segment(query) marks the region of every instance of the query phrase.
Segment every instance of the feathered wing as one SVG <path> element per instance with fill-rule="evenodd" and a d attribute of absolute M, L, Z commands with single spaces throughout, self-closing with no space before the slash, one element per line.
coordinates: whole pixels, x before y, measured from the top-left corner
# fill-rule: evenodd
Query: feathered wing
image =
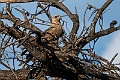
<path fill-rule="evenodd" d="M 51 27 L 46 30 L 45 29 L 44 36 L 41 38 L 45 41 L 42 42 L 47 41 L 49 41 L 47 42 L 52 41 L 53 41 L 58 39 L 62 33 L 62 29 L 60 25 L 56 25 L 56 27 Z"/>

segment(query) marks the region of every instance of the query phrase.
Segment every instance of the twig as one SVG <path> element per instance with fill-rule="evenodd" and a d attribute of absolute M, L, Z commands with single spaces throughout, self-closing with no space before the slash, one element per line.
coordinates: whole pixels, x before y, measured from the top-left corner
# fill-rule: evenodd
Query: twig
<path fill-rule="evenodd" d="M 10 69 L 14 75 L 16 79 L 17 80 L 18 80 L 18 78 L 13 69 L 11 68 L 7 58 L 5 56 L 5 59 L 7 63 L 10 68 Z"/>
<path fill-rule="evenodd" d="M 113 0 L 107 0 L 103 6 L 99 9 L 94 18 L 92 21 L 91 25 L 89 26 L 91 26 L 90 30 L 90 34 L 88 35 L 93 35 L 95 32 L 95 27 L 97 22 L 99 18 L 102 14 L 104 10 L 108 7 Z"/>
<path fill-rule="evenodd" d="M 117 52 L 111 60 L 110 63 L 111 65 L 112 63 L 118 54 Z"/>
<path fill-rule="evenodd" d="M 18 39 L 13 42 L 11 42 L 4 46 L 3 47 L 2 49 L 4 49 L 9 46 L 15 43 L 16 42 L 17 42 L 24 39 L 25 37 Z"/>
<path fill-rule="evenodd" d="M 38 5 L 42 10 L 37 13 L 36 14 L 36 15 L 40 14 L 42 14 L 40 13 L 44 11 L 48 17 L 49 19 L 50 20 L 51 20 L 51 16 L 49 11 L 44 9 L 51 7 L 50 6 L 53 4 L 49 4 L 45 7 L 44 7 L 39 3 Z"/>

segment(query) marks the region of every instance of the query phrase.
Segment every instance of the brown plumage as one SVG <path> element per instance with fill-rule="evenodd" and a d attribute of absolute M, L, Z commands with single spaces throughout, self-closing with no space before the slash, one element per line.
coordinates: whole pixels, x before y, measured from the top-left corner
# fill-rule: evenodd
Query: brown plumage
<path fill-rule="evenodd" d="M 51 22 L 50 28 L 48 28 L 48 29 L 44 31 L 42 38 L 42 42 L 46 42 L 45 43 L 47 42 L 48 44 L 50 41 L 54 41 L 58 39 L 61 35 L 63 32 L 62 27 L 60 23 L 60 21 L 61 17 L 58 15 L 56 15 L 52 17 Z"/>

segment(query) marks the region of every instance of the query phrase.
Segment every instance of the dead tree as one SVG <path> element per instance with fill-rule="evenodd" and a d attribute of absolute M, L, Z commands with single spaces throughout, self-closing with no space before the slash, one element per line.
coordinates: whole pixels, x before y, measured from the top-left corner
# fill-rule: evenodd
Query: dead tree
<path fill-rule="evenodd" d="M 75 7 L 75 14 L 72 13 L 63 3 L 64 0 L 2 0 L 1 3 L 6 3 L 6 7 L 1 10 L 0 15 L 0 64 L 1 64 L 7 68 L 9 70 L 0 70 L 0 79 L 3 80 L 7 79 L 14 80 L 24 80 L 29 79 L 42 80 L 46 80 L 50 77 L 54 80 L 63 80 L 61 79 L 73 80 L 120 80 L 119 69 L 116 65 L 112 63 L 115 58 L 117 54 L 113 57 L 111 61 L 109 61 L 101 57 L 94 52 L 93 53 L 94 46 L 98 39 L 103 36 L 107 35 L 120 29 L 120 25 L 115 27 L 113 26 L 118 23 L 116 22 L 118 21 L 114 20 L 110 23 L 109 28 L 104 30 L 103 26 L 100 24 L 101 29 L 97 33 L 96 29 L 96 25 L 98 21 L 99 20 L 103 21 L 102 19 L 103 13 L 107 7 L 111 4 L 113 0 L 106 0 L 106 2 L 99 8 L 89 4 L 88 5 L 85 11 L 83 21 L 84 25 L 82 30 L 81 33 L 76 34 L 78 33 L 80 23 L 79 22 L 79 16 L 77 12 L 77 9 Z M 49 14 L 51 13 L 50 9 L 51 7 L 55 7 L 55 8 L 60 10 L 66 14 L 71 20 L 73 24 L 72 29 L 68 35 L 66 34 L 66 30 L 63 29 L 63 35 L 57 37 L 60 39 L 53 39 L 50 41 L 44 42 L 42 39 L 44 32 L 40 29 L 38 28 L 42 25 L 49 25 L 49 23 L 51 23 L 52 16 Z M 17 3 L 36 2 L 34 1 L 38 2 L 36 9 L 36 13 L 32 14 L 28 11 L 20 6 L 11 7 L 12 2 L 13 3 Z M 94 10 L 90 17 L 91 17 L 94 13 L 95 15 L 92 20 L 91 25 L 87 26 L 86 25 L 86 15 L 87 11 L 92 9 Z M 16 17 L 13 10 L 17 11 L 23 15 L 24 19 L 22 19 L 18 17 Z M 89 49 L 84 49 L 84 46 L 90 43 L 92 41 L 94 41 L 93 47 L 87 48 Z M 39 17 L 37 16 L 44 14 L 45 14 L 49 20 L 43 20 Z M 18 70 L 18 68 L 16 71 L 16 67 L 17 61 L 19 62 L 19 66 L 23 67 L 22 68 Z M 61 20 L 62 23 L 61 26 L 65 27 L 65 22 L 67 21 Z M 11 65 L 9 62 L 10 60 L 12 63 Z M 39 23 L 39 26 L 35 25 Z M 61 17 L 65 17 L 63 16 L 61 15 Z M 13 67 L 10 66 L 13 65 Z"/>

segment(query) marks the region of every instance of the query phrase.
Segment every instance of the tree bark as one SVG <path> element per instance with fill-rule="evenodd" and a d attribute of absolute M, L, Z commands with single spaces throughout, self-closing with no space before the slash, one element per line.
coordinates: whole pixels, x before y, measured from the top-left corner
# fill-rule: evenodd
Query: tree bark
<path fill-rule="evenodd" d="M 16 75 L 18 79 L 19 80 L 26 80 L 27 75 L 28 77 L 29 70 L 15 70 L 15 73 L 14 71 L 15 75 L 14 75 L 12 71 L 10 70 L 0 70 L 0 80 L 16 80 L 16 77 L 14 76 Z"/>

